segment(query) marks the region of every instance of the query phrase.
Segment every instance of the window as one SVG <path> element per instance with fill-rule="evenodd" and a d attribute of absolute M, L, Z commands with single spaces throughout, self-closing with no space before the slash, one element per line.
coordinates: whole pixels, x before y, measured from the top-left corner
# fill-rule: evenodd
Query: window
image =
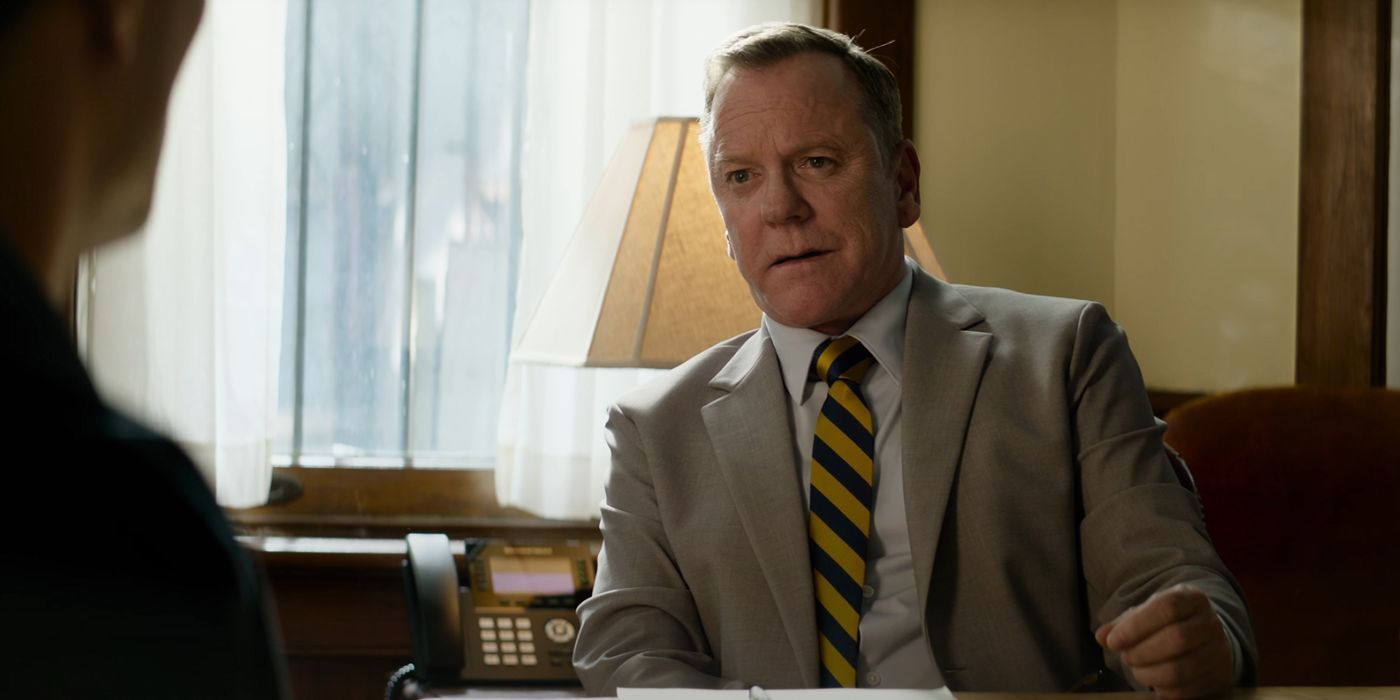
<path fill-rule="evenodd" d="M 497 414 L 508 358 L 521 231 L 519 189 L 529 3 L 518 0 L 292 0 L 288 5 L 286 74 L 288 193 L 283 326 L 274 463 L 282 465 L 376 467 L 487 467 L 494 461 Z"/>
<path fill-rule="evenodd" d="M 813 17 L 813 0 L 618 2 L 608 0 L 212 0 L 176 84 L 152 213 L 144 234 L 92 253 L 84 267 L 78 331 L 100 391 L 121 409 L 178 440 L 244 525 L 317 528 L 383 517 L 522 517 L 512 506 L 560 518 L 519 489 L 570 494 L 569 502 L 596 506 L 606 465 L 598 403 L 636 377 L 600 381 L 591 370 L 514 364 L 509 397 L 502 394 L 513 322 L 542 292 L 615 145 L 630 123 L 662 114 L 698 114 L 700 60 L 724 35 L 760 20 Z M 396 469 L 406 467 L 493 467 L 497 469 Z M 272 482 L 275 506 L 262 509 Z"/>

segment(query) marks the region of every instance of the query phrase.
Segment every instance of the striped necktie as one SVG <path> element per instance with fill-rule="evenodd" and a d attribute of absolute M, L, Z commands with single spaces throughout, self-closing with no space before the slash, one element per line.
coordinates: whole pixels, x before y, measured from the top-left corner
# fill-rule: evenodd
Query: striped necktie
<path fill-rule="evenodd" d="M 810 547 L 817 604 L 821 687 L 855 687 L 859 644 L 859 623 L 865 577 L 867 545 L 873 507 L 874 432 L 870 410 L 861 393 L 860 383 L 874 363 L 872 356 L 855 338 L 845 336 L 825 341 L 817 350 L 813 372 L 831 387 L 817 421 L 812 452 L 809 527 Z"/>

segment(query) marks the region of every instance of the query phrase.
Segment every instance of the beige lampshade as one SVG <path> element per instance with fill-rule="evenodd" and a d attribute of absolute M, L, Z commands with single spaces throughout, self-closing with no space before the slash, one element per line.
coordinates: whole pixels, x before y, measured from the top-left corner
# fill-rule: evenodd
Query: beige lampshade
<path fill-rule="evenodd" d="M 762 317 L 734 263 L 727 256 L 723 222 L 710 192 L 696 119 L 666 117 L 634 125 L 622 140 L 513 356 L 517 361 L 597 367 L 671 368 L 721 340 L 757 327 Z M 905 231 L 905 251 L 930 273 L 943 276 L 923 231 L 917 225 Z"/>

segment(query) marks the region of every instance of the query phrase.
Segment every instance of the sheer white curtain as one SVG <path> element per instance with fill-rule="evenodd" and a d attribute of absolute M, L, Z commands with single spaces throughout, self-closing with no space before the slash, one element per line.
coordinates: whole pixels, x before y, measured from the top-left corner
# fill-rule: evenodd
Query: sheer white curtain
<path fill-rule="evenodd" d="M 602 171 L 626 128 L 633 122 L 659 116 L 698 116 L 703 104 L 701 81 L 704 57 L 730 33 L 754 23 L 779 20 L 814 22 L 819 19 L 819 3 L 811 0 L 534 0 L 532 6 L 523 171 L 524 242 L 520 264 L 515 335 L 518 340 L 559 261 Z M 500 419 L 496 488 L 499 502 L 553 518 L 598 518 L 609 460 L 603 429 L 606 407 L 628 389 L 658 374 L 655 370 L 587 369 L 510 363 Z"/>
<path fill-rule="evenodd" d="M 83 264 L 79 339 L 99 390 L 114 404 L 174 438 L 190 453 L 226 507 L 254 506 L 266 501 L 271 474 L 269 457 L 276 403 L 286 197 L 286 147 L 283 91 L 285 0 L 214 0 L 207 5 L 205 17 L 174 89 L 152 215 L 143 234 L 96 251 Z"/>

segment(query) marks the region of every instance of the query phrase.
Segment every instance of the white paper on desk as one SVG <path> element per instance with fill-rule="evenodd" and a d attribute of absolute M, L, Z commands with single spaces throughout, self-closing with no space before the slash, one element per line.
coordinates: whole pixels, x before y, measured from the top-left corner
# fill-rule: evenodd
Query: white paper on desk
<path fill-rule="evenodd" d="M 750 696 L 748 689 L 728 690 L 714 690 L 679 688 L 635 688 L 619 687 L 617 693 L 618 700 L 748 700 Z"/>
<path fill-rule="evenodd" d="M 955 700 L 953 694 L 945 687 L 934 689 L 890 689 L 844 688 L 781 690 L 764 690 L 766 696 L 771 700 L 802 700 L 810 698 L 816 700 Z"/>
<path fill-rule="evenodd" d="M 765 697 L 770 700 L 955 700 L 953 694 L 945 688 L 916 690 L 900 689 L 855 689 L 833 688 L 828 689 L 762 690 L 760 695 L 756 690 L 755 697 Z M 673 688 L 666 689 L 646 688 L 618 688 L 618 700 L 748 700 L 752 697 L 749 690 L 712 690 Z"/>
<path fill-rule="evenodd" d="M 470 688 L 452 689 L 451 694 L 439 695 L 435 693 L 423 696 L 435 700 L 518 700 L 522 698 L 534 700 L 541 698 L 585 698 L 581 688 L 550 688 L 528 687 L 517 688 L 511 687 L 485 687 L 481 688 Z M 606 700 L 601 698 L 594 700 Z"/>

